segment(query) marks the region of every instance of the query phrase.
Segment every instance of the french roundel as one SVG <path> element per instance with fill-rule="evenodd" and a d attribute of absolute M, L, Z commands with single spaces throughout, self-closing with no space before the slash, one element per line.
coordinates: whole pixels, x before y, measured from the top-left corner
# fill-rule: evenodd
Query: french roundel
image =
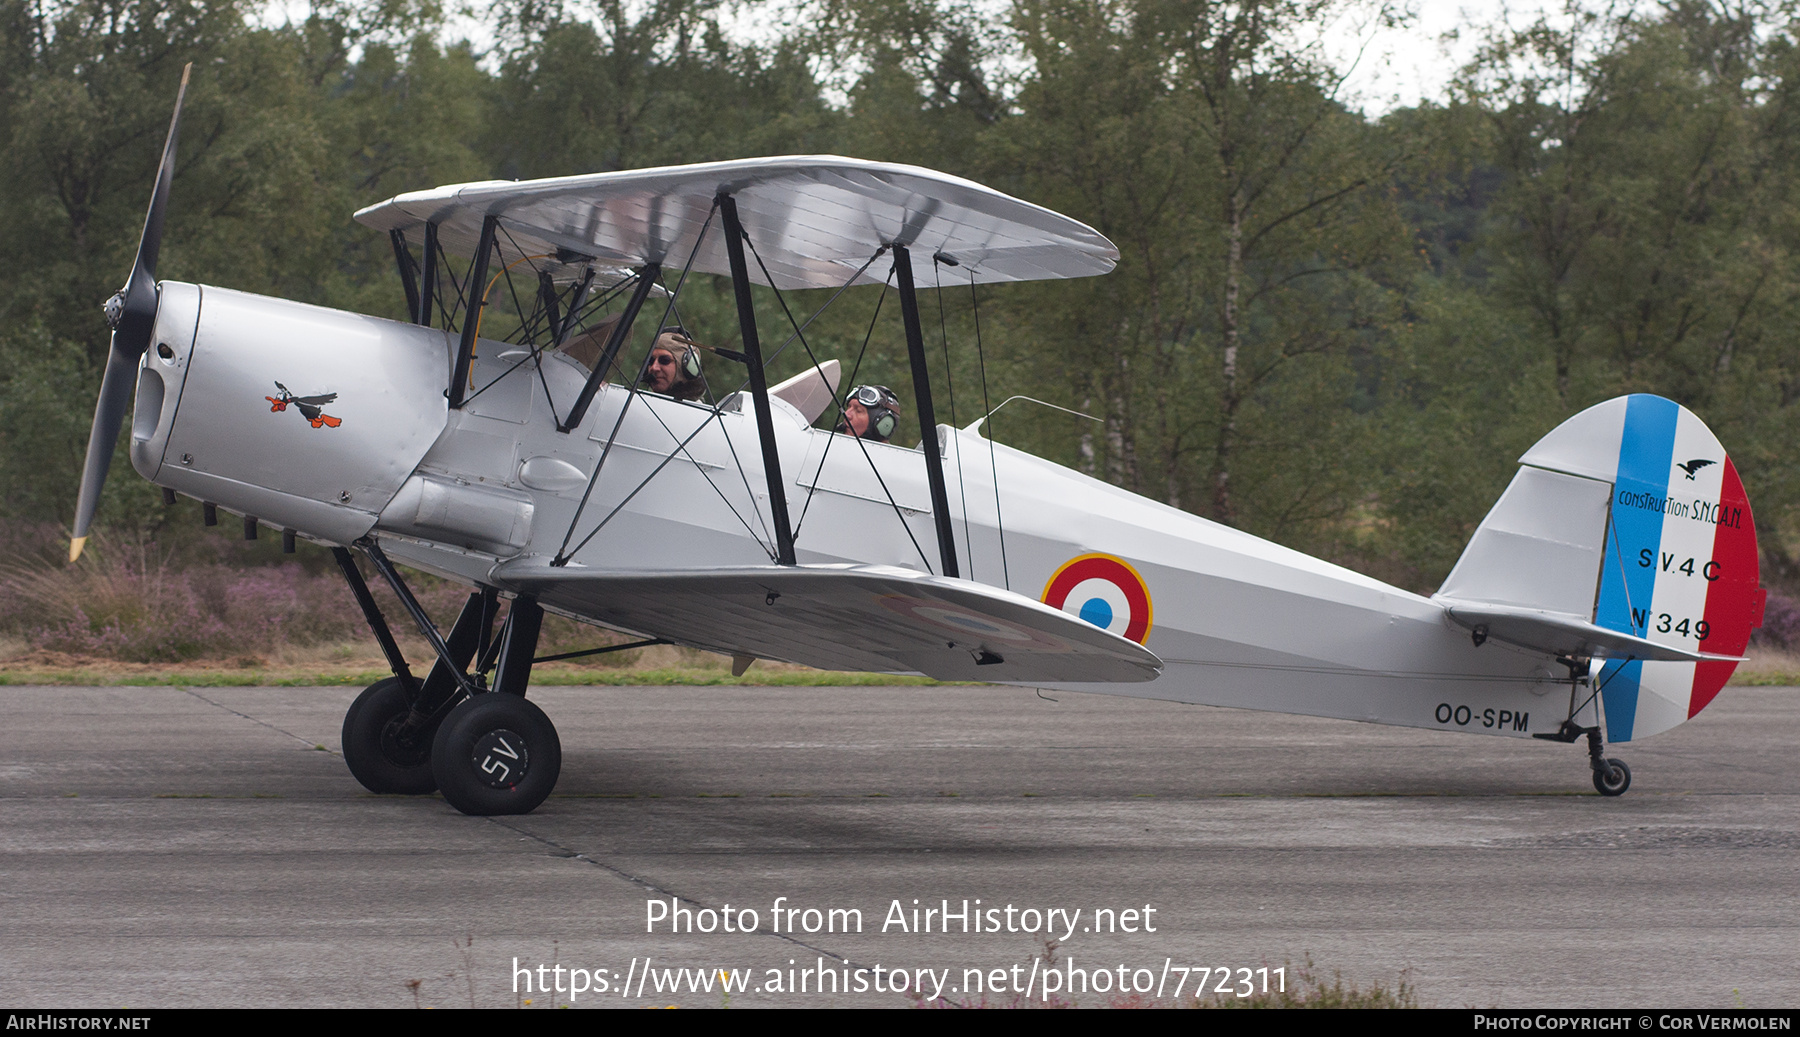
<path fill-rule="evenodd" d="M 1151 628 L 1152 604 L 1146 585 L 1136 570 L 1119 558 L 1103 554 L 1088 554 L 1071 560 L 1058 569 L 1047 584 L 1041 600 L 1046 604 L 1076 616 L 1103 629 L 1142 644 Z"/>

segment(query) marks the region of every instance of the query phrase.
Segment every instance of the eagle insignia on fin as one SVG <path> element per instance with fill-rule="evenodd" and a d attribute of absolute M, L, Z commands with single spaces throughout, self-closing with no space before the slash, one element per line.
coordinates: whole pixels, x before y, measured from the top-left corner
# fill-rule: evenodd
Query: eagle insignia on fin
<path fill-rule="evenodd" d="M 1677 463 L 1676 466 L 1686 472 L 1686 480 L 1693 481 L 1697 472 L 1704 467 L 1718 463 L 1712 460 L 1700 458 L 1702 459 L 1693 459 L 1684 463 Z"/>

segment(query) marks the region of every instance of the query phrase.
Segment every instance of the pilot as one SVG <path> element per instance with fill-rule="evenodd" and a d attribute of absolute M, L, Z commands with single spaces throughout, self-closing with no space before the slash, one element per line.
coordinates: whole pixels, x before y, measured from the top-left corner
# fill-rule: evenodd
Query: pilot
<path fill-rule="evenodd" d="M 702 397 L 705 388 L 699 356 L 699 348 L 679 325 L 662 328 L 652 347 L 639 383 L 644 389 L 683 400 L 693 400 Z"/>
<path fill-rule="evenodd" d="M 854 389 L 845 402 L 842 419 L 834 431 L 886 444 L 897 427 L 899 411 L 899 399 L 888 387 L 875 385 L 863 385 Z"/>

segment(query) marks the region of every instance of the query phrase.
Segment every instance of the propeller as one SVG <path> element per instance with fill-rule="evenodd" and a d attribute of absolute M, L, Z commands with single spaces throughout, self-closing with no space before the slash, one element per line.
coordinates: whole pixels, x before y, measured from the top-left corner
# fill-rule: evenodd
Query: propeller
<path fill-rule="evenodd" d="M 105 303 L 103 308 L 111 333 L 110 349 L 86 454 L 70 550 L 71 563 L 80 557 L 99 503 L 99 496 L 108 472 L 123 418 L 134 390 L 136 368 L 150 344 L 159 305 L 155 271 L 174 166 L 181 110 L 192 69 L 191 62 L 184 70 L 135 261 L 126 284 Z"/>

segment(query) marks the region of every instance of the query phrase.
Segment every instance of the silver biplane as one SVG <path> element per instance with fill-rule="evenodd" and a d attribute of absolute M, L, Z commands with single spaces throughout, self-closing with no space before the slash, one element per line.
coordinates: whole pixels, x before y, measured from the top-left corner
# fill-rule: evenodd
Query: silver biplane
<path fill-rule="evenodd" d="M 915 284 L 947 271 L 971 285 L 1107 274 L 1118 254 L 1102 235 L 1077 221 L 957 177 L 915 167 L 834 157 L 778 157 L 521 182 L 489 181 L 404 194 L 356 213 L 361 223 L 390 235 L 412 316 L 406 323 L 154 277 L 179 121 L 178 101 L 134 270 L 106 310 L 114 334 L 81 487 L 72 557 L 80 552 L 134 387 L 129 456 L 143 477 L 216 511 L 329 546 L 393 669 L 347 711 L 342 748 L 352 774 L 376 793 L 432 792 L 469 814 L 525 813 L 551 793 L 561 765 L 552 721 L 525 697 L 545 610 L 656 642 L 800 665 L 1063 688 L 1494 735 L 1587 742 L 1595 787 L 1622 794 L 1631 772 L 1602 747 L 1668 730 L 1704 708 L 1738 663 L 1763 607 L 1753 520 L 1735 469 L 1707 427 L 1677 403 L 1645 394 L 1607 401 L 1572 417 L 1532 448 L 1439 593 L 1426 598 L 1147 499 L 936 419 Z M 877 286 L 898 296 L 923 444 L 909 449 L 814 427 L 841 404 L 839 361 L 813 357 L 799 320 L 785 337 L 809 353 L 803 374 L 769 386 L 751 286 L 783 291 Z M 720 351 L 705 399 L 683 401 L 645 389 L 631 342 L 667 324 L 690 275 L 729 276 L 736 302 L 738 350 Z M 436 656 L 423 679 L 409 670 L 351 552 L 360 552 L 397 595 Z M 397 562 L 474 588 L 446 631 L 417 604 Z M 502 342 L 481 337 L 482 319 L 500 282 L 526 285 L 519 329 Z M 585 361 L 562 348 L 585 333 L 594 351 Z"/>

